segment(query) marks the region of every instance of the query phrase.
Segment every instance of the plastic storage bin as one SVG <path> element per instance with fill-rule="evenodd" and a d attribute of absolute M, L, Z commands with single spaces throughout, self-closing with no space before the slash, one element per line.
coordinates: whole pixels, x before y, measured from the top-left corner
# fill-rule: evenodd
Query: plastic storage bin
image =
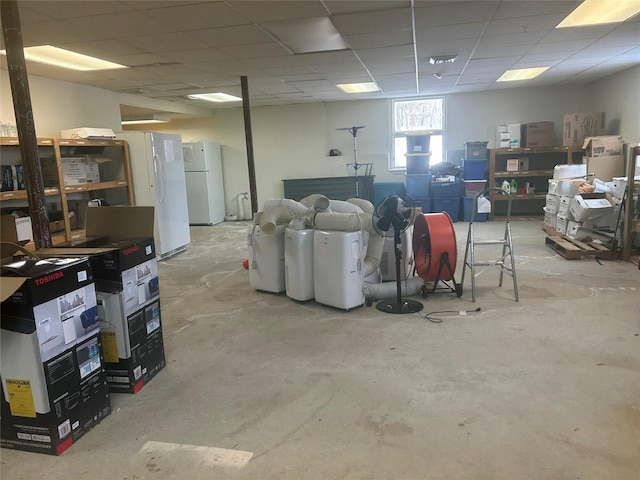
<path fill-rule="evenodd" d="M 430 154 L 406 154 L 406 174 L 428 174 L 430 166 Z"/>
<path fill-rule="evenodd" d="M 405 195 L 405 185 L 401 182 L 380 182 L 378 183 L 374 183 L 374 200 L 373 204 L 376 208 L 386 196 L 395 195 L 393 194 L 401 195 Z"/>
<path fill-rule="evenodd" d="M 484 159 L 488 158 L 487 151 L 488 141 L 472 141 L 464 143 L 465 149 L 465 158 L 470 159 Z"/>
<path fill-rule="evenodd" d="M 463 197 L 463 221 L 470 221 L 472 206 L 474 197 L 473 196 L 469 197 Z M 477 203 L 476 205 L 476 211 L 474 215 L 474 222 L 483 222 L 487 221 L 488 217 L 488 213 L 477 213 Z"/>
<path fill-rule="evenodd" d="M 429 153 L 430 141 L 431 132 L 425 131 L 418 131 L 414 132 L 407 132 L 405 133 L 407 144 L 407 154 L 425 154 Z"/>
<path fill-rule="evenodd" d="M 432 175 L 430 174 L 408 174 L 405 176 L 406 190 L 408 196 L 413 199 L 422 199 L 430 197 L 430 191 Z"/>
<path fill-rule="evenodd" d="M 434 213 L 446 212 L 451 218 L 454 223 L 458 221 L 460 206 L 460 197 L 456 197 L 454 198 L 432 198 L 432 207 L 431 211 Z"/>
<path fill-rule="evenodd" d="M 486 180 L 468 180 L 463 180 L 464 192 L 464 197 L 474 197 L 478 193 L 482 191 L 486 188 Z"/>
<path fill-rule="evenodd" d="M 457 179 L 453 182 L 432 182 L 431 187 L 431 193 L 433 198 L 447 198 L 460 197 L 460 181 L 461 180 Z"/>
<path fill-rule="evenodd" d="M 479 159 L 464 158 L 462 159 L 463 165 L 463 175 L 464 179 L 469 180 L 481 180 L 485 179 L 485 170 L 487 163 L 487 158 Z"/>

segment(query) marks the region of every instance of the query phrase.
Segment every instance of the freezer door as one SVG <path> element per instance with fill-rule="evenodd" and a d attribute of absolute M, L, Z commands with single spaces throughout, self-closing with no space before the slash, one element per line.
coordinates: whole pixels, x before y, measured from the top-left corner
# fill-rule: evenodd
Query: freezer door
<path fill-rule="evenodd" d="M 183 143 L 183 153 L 185 170 L 186 172 L 195 171 L 203 171 L 208 170 L 207 159 L 205 155 L 205 142 L 191 142 L 189 143 Z"/>
<path fill-rule="evenodd" d="M 162 257 L 183 249 L 190 241 L 186 186 L 181 136 L 176 134 L 151 133 L 152 155 L 152 160 L 156 178 L 156 206 L 155 204 L 157 234 L 156 242 L 160 244 L 155 246 Z"/>
<path fill-rule="evenodd" d="M 190 225 L 209 225 L 213 223 L 210 206 L 210 194 L 207 176 L 205 172 L 196 172 L 186 171 L 187 193 L 189 220 Z"/>

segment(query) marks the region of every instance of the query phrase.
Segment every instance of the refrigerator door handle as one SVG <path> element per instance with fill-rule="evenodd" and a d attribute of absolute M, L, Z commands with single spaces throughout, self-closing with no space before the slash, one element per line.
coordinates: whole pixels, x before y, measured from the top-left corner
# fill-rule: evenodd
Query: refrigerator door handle
<path fill-rule="evenodd" d="M 159 204 L 162 204 L 164 201 L 164 178 L 161 165 L 162 162 L 159 161 L 158 155 L 153 155 L 153 162 L 154 168 L 156 175 L 156 186 L 158 189 L 159 196 L 158 199 Z"/>

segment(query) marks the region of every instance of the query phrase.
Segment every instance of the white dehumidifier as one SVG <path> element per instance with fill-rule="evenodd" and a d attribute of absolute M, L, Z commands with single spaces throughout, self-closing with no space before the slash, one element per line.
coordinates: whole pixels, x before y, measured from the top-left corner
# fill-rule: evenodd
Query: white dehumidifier
<path fill-rule="evenodd" d="M 315 230 L 314 235 L 314 286 L 316 302 L 346 310 L 363 305 L 365 301 L 363 280 L 361 268 L 364 251 L 363 240 L 361 231 L 350 232 Z"/>
<path fill-rule="evenodd" d="M 285 291 L 284 244 L 284 236 L 287 225 L 277 225 L 274 235 L 266 235 L 260 231 L 259 225 L 250 225 L 248 229 L 248 260 L 250 285 L 257 290 L 279 293 Z"/>
<path fill-rule="evenodd" d="M 287 228 L 285 232 L 285 274 L 286 292 L 287 296 L 295 300 L 302 301 L 310 300 L 314 298 L 313 240 L 313 229 L 306 229 L 298 230 Z"/>

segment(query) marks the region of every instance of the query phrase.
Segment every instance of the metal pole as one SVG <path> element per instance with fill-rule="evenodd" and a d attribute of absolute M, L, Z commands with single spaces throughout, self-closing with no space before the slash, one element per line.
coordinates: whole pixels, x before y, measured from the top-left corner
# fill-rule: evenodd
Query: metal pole
<path fill-rule="evenodd" d="M 244 122 L 247 153 L 251 207 L 253 213 L 255 214 L 258 210 L 257 190 L 256 183 L 255 166 L 252 133 L 250 111 L 248 81 L 247 76 L 241 76 L 241 84 L 243 104 Z"/>
<path fill-rule="evenodd" d="M 36 249 L 51 247 L 51 238 L 44 191 L 44 184 L 39 159 L 37 142 L 27 74 L 24 56 L 22 36 L 18 5 L 17 0 L 0 0 L 0 13 L 6 52 L 8 71 L 24 172 L 24 178 Z"/>

